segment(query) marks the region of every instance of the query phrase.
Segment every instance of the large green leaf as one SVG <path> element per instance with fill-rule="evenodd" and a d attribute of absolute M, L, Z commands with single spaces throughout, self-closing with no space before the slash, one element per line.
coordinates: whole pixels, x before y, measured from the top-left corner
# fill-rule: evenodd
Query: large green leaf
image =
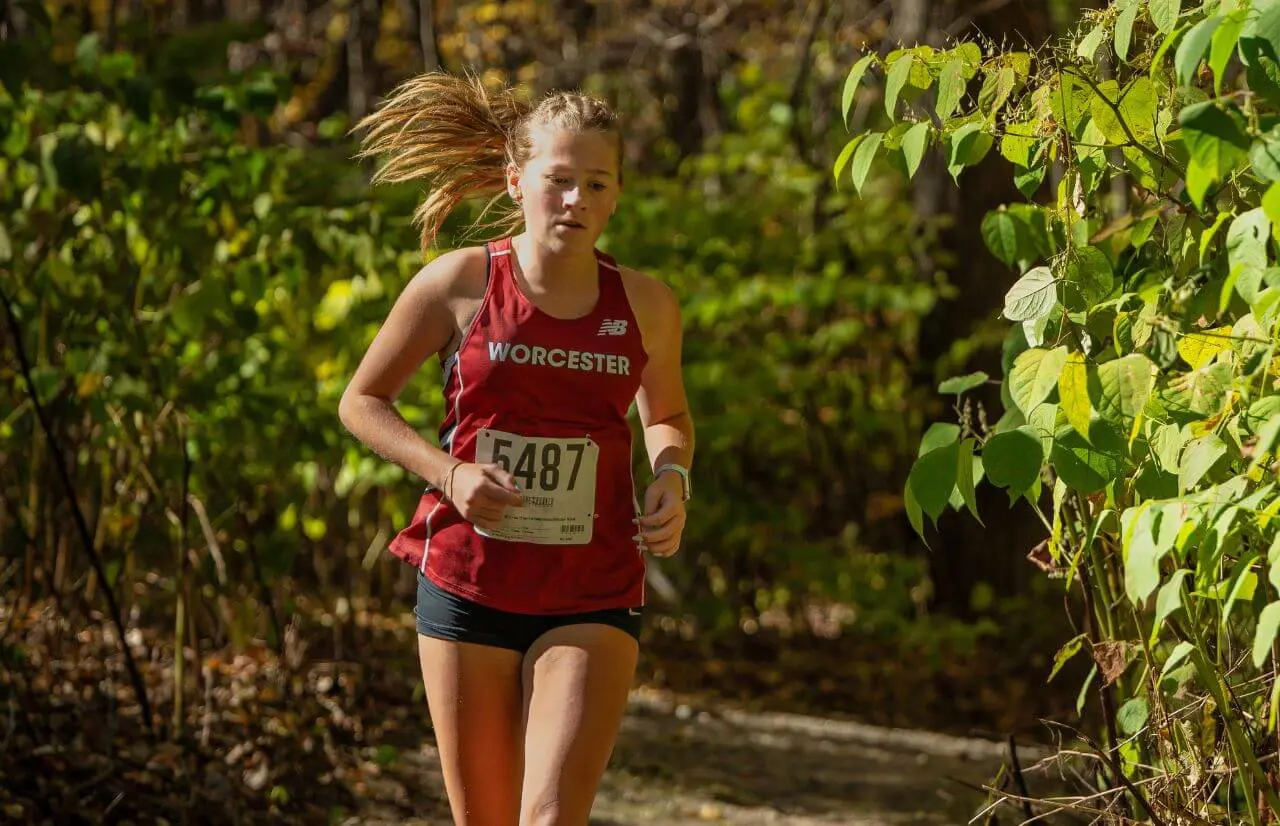
<path fill-rule="evenodd" d="M 1249 140 L 1235 116 L 1222 109 L 1212 100 L 1184 107 L 1179 114 L 1179 121 L 1182 128 L 1184 142 L 1190 155 L 1187 178 L 1188 194 L 1198 207 L 1202 205 L 1204 196 L 1212 185 L 1232 171 L 1246 156 L 1250 145 Z"/>
<path fill-rule="evenodd" d="M 924 539 L 924 526 L 922 509 L 915 496 L 911 481 L 909 479 L 907 483 L 904 487 L 904 506 L 908 516 L 909 521 L 914 531 Z"/>
<path fill-rule="evenodd" d="M 1019 408 L 1028 416 L 1040 402 L 1046 399 L 1056 386 L 1061 372 L 1067 360 L 1068 352 L 1065 347 L 1059 347 L 1052 350 L 1033 348 L 1023 352 L 1016 359 L 1009 377 L 1010 392 Z"/>
<path fill-rule="evenodd" d="M 1189 443 L 1184 450 L 1179 471 L 1179 485 L 1181 490 L 1187 491 L 1195 487 L 1218 461 L 1227 454 L 1227 445 L 1215 434 L 1208 434 Z"/>
<path fill-rule="evenodd" d="M 1123 62 L 1127 61 L 1129 50 L 1132 40 L 1133 27 L 1141 7 L 1138 0 L 1118 0 L 1116 7 L 1120 9 L 1116 19 L 1114 34 L 1114 47 L 1117 58 Z"/>
<path fill-rule="evenodd" d="M 1073 430 L 1059 433 L 1052 446 L 1050 461 L 1060 478 L 1068 487 L 1086 495 L 1101 491 L 1105 486 L 1119 477 L 1125 466 L 1124 457 L 1098 436 L 1101 429 L 1095 426 L 1092 433 L 1094 444 L 1090 443 Z M 1115 441 L 1114 436 L 1106 441 Z"/>
<path fill-rule="evenodd" d="M 1125 592 L 1134 603 L 1142 603 L 1159 585 L 1159 561 L 1172 549 L 1182 523 L 1178 504 L 1169 506 L 1143 505 L 1126 510 L 1122 516 L 1122 536 L 1125 564 Z"/>
<path fill-rule="evenodd" d="M 1055 74 L 1050 84 L 1045 87 L 1047 97 L 1054 120 L 1059 123 L 1072 135 L 1077 135 L 1084 124 L 1089 121 L 1090 102 L 1093 96 L 1092 91 L 1068 71 Z"/>
<path fill-rule="evenodd" d="M 945 509 L 956 485 L 960 445 L 959 441 L 951 443 L 926 453 L 915 462 L 908 476 L 908 483 L 923 512 L 935 521 Z"/>
<path fill-rule="evenodd" d="M 1086 60 L 1092 61 L 1095 57 L 1098 48 L 1102 43 L 1105 38 L 1107 33 L 1105 24 L 1100 23 L 1084 37 L 1079 44 L 1076 52 L 1078 56 Z"/>
<path fill-rule="evenodd" d="M 859 143 L 854 152 L 851 163 L 851 176 L 856 190 L 860 193 L 869 173 L 871 165 L 884 137 L 882 133 L 874 132 L 867 134 L 865 140 Z"/>
<path fill-rule="evenodd" d="M 1180 9 L 1180 0 L 1149 0 L 1148 10 L 1153 23 L 1161 33 L 1167 34 L 1173 31 L 1177 24 L 1177 20 Z"/>
<path fill-rule="evenodd" d="M 1049 228 L 1049 219 L 1046 210 L 1034 204 L 1012 203 L 1003 208 L 1021 223 L 1024 237 L 1032 245 L 1025 257 L 1030 258 L 1038 257 L 1051 258 L 1057 251 L 1057 244 Z"/>
<path fill-rule="evenodd" d="M 1179 377 L 1176 392 L 1170 401 L 1185 413 L 1193 413 L 1205 418 L 1216 416 L 1224 407 L 1231 389 L 1232 381 L 1232 370 L 1231 365 L 1219 362 L 1187 373 Z"/>
<path fill-rule="evenodd" d="M 988 212 L 982 221 L 981 230 L 983 238 L 989 250 L 1005 265 L 1012 267 L 1019 257 L 1020 237 L 1020 223 L 1004 209 Z"/>
<path fill-rule="evenodd" d="M 939 120 L 945 122 L 954 114 L 962 99 L 966 88 L 965 65 L 962 59 L 953 59 L 946 63 L 940 73 L 939 77 L 936 110 Z"/>
<path fill-rule="evenodd" d="M 1251 165 L 1255 173 L 1263 180 L 1271 182 L 1280 181 L 1280 126 L 1277 126 L 1260 136 L 1251 146 L 1249 155 Z"/>
<path fill-rule="evenodd" d="M 1157 461 L 1164 470 L 1171 473 L 1178 472 L 1180 465 L 1180 457 L 1186 440 L 1178 426 L 1170 423 L 1158 426 L 1150 439 L 1150 447 Z"/>
<path fill-rule="evenodd" d="M 1059 405 L 1052 403 L 1046 402 L 1037 406 L 1027 417 L 1026 429 L 1040 437 L 1042 444 L 1042 451 L 1045 455 L 1050 451 L 1056 430 L 1056 426 L 1059 414 Z"/>
<path fill-rule="evenodd" d="M 1221 95 L 1226 65 L 1235 51 L 1247 18 L 1248 8 L 1240 8 L 1227 15 L 1215 30 L 1211 42 L 1209 64 L 1214 77 L 1214 94 Z"/>
<path fill-rule="evenodd" d="M 1280 414 L 1280 395 L 1270 395 L 1257 400 L 1249 405 L 1243 420 L 1244 425 L 1252 432 L 1256 434 L 1260 432 L 1260 428 L 1271 419 Z"/>
<path fill-rule="evenodd" d="M 1266 421 L 1259 425 L 1256 431 L 1257 437 L 1253 445 L 1254 458 L 1252 464 L 1257 465 L 1269 454 L 1274 454 L 1277 441 L 1280 437 L 1280 414 L 1271 417 Z"/>
<path fill-rule="evenodd" d="M 847 127 L 850 111 L 860 82 L 867 69 L 876 58 L 875 54 L 868 54 L 858 60 L 852 67 L 845 81 L 842 97 L 842 107 L 843 119 Z"/>
<path fill-rule="evenodd" d="M 1012 66 L 1002 65 L 988 71 L 979 92 L 978 101 L 979 108 L 989 120 L 994 119 L 1010 98 L 1012 94 L 1019 85 L 1018 74 Z"/>
<path fill-rule="evenodd" d="M 1255 41 L 1269 52 L 1273 58 L 1280 54 L 1280 4 L 1270 0 L 1262 0 L 1254 5 L 1258 12 L 1246 25 L 1242 38 L 1241 49 L 1250 60 L 1257 54 L 1245 49 L 1245 40 Z"/>
<path fill-rule="evenodd" d="M 1182 608 L 1182 584 L 1184 579 L 1192 573 L 1190 569 L 1180 568 L 1170 576 L 1170 580 L 1160 587 L 1156 601 L 1156 612 L 1151 635 L 1150 642 L 1154 645 L 1165 620 L 1176 611 Z M 1172 523 L 1176 520 L 1167 520 Z"/>
<path fill-rule="evenodd" d="M 1116 722 L 1120 731 L 1127 736 L 1137 735 L 1146 725 L 1149 715 L 1148 706 L 1146 700 L 1140 697 L 1134 697 L 1125 702 L 1116 712 Z"/>
<path fill-rule="evenodd" d="M 1038 139 L 1036 132 L 1037 127 L 1034 122 L 1008 123 L 1005 128 L 1005 133 L 1000 142 L 1000 154 L 1018 167 L 1025 168 L 1032 166 L 1034 153 Z"/>
<path fill-rule="evenodd" d="M 986 372 L 978 371 L 964 375 L 950 378 L 940 383 L 938 387 L 938 392 L 942 393 L 959 395 L 987 383 L 990 377 Z"/>
<path fill-rule="evenodd" d="M 930 136 L 930 124 L 926 121 L 922 121 L 913 125 L 904 135 L 902 141 L 902 151 L 906 165 L 908 177 L 913 177 L 919 167 Z"/>
<path fill-rule="evenodd" d="M 984 131 L 981 123 L 971 122 L 958 127 L 951 135 L 949 140 L 948 169 L 955 179 L 965 167 L 975 165 L 983 159 L 993 144 L 993 137 Z"/>
<path fill-rule="evenodd" d="M 1090 102 L 1090 113 L 1098 127 L 1109 143 L 1118 145 L 1128 143 L 1131 135 L 1141 144 L 1154 146 L 1159 100 L 1159 93 L 1155 83 L 1147 76 L 1140 76 L 1121 91 L 1115 81 L 1103 81 Z"/>
<path fill-rule="evenodd" d="M 1057 302 L 1057 294 L 1056 283 L 1049 267 L 1041 266 L 1032 269 L 1020 278 L 1008 292 L 1005 297 L 1004 315 L 1006 319 L 1013 321 L 1035 320 L 1049 313 Z"/>
<path fill-rule="evenodd" d="M 833 168 L 833 174 L 838 187 L 840 178 L 858 146 L 866 137 L 866 133 L 860 133 L 848 141 L 838 156 Z"/>
<path fill-rule="evenodd" d="M 1179 45 L 1175 54 L 1175 62 L 1177 82 L 1183 86 L 1191 80 L 1202 58 L 1223 18 L 1215 16 L 1207 18 L 1196 25 L 1187 33 Z"/>
<path fill-rule="evenodd" d="M 914 56 L 909 52 L 901 55 L 889 68 L 885 83 L 884 100 L 886 110 L 891 120 L 895 116 L 899 94 L 909 80 L 914 62 Z"/>
<path fill-rule="evenodd" d="M 1270 655 L 1274 643 L 1280 631 L 1280 600 L 1266 606 L 1260 613 L 1253 646 L 1252 657 L 1255 667 L 1261 669 Z"/>
<path fill-rule="evenodd" d="M 1270 234 L 1270 222 L 1262 208 L 1258 207 L 1236 217 L 1229 228 L 1227 238 L 1228 266 L 1232 270 L 1238 267 L 1249 267 L 1261 270 L 1267 266 L 1267 247 Z"/>
<path fill-rule="evenodd" d="M 960 427 L 954 423 L 942 422 L 933 422 L 924 434 L 918 447 L 918 457 L 937 449 L 952 444 L 958 440 L 961 432 Z"/>
<path fill-rule="evenodd" d="M 1074 250 L 1068 263 L 1065 275 L 1064 303 L 1072 310 L 1083 310 L 1105 298 L 1111 291 L 1114 285 L 1114 278 L 1111 265 L 1105 254 L 1094 246 L 1086 246 Z"/>
<path fill-rule="evenodd" d="M 1137 415 L 1145 406 L 1155 384 L 1155 378 L 1159 368 L 1144 355 L 1136 353 L 1101 364 L 1097 369 L 1098 381 L 1096 387 L 1096 398 L 1091 399 L 1100 416 L 1121 425 L 1127 432 Z"/>
<path fill-rule="evenodd" d="M 1239 51 L 1246 68 L 1246 77 L 1250 90 L 1272 106 L 1280 105 L 1280 4 L 1268 0 L 1246 25 L 1239 43 Z"/>
<path fill-rule="evenodd" d="M 1178 643 L 1166 661 L 1160 674 L 1159 681 L 1163 682 L 1166 676 L 1194 650 L 1194 646 L 1191 642 L 1183 641 Z"/>
<path fill-rule="evenodd" d="M 987 479 L 996 486 L 1008 489 L 1011 502 L 1017 500 L 1035 483 L 1042 465 L 1043 457 L 1041 439 L 1026 426 L 1017 429 L 995 434 L 989 438 L 983 446 L 982 457 Z"/>

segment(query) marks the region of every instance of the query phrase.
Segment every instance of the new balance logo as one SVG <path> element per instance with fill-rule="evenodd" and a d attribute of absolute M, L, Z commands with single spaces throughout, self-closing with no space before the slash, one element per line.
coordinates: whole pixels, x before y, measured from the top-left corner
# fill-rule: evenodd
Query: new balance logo
<path fill-rule="evenodd" d="M 610 319 L 605 319 L 600 326 L 597 336 L 621 336 L 626 334 L 627 328 L 627 321 L 623 319 L 614 320 Z"/>

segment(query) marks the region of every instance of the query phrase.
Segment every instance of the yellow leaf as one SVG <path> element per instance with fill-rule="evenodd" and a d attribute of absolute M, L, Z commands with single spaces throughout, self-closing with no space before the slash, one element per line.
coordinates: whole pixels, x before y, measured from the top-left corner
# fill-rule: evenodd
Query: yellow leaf
<path fill-rule="evenodd" d="M 1058 384 L 1060 399 L 1060 406 L 1072 427 L 1088 441 L 1089 435 L 1089 426 L 1092 410 L 1087 389 L 1088 372 L 1082 353 L 1070 353 L 1059 377 Z"/>
<path fill-rule="evenodd" d="M 1177 348 L 1179 353 L 1193 370 L 1197 370 L 1207 364 L 1216 356 L 1230 345 L 1231 326 L 1224 326 L 1197 333 L 1189 334 L 1179 341 Z"/>

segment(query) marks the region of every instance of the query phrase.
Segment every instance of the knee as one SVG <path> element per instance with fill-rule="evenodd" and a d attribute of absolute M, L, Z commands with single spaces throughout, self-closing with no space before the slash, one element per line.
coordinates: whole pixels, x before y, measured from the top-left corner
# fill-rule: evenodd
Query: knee
<path fill-rule="evenodd" d="M 520 821 L 520 826 L 587 826 L 588 813 L 578 813 L 571 810 L 554 790 L 549 790 L 537 795 L 525 803 Z"/>

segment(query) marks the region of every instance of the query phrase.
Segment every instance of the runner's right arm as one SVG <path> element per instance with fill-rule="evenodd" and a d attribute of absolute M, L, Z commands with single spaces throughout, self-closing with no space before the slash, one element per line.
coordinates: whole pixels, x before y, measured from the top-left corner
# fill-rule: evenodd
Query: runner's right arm
<path fill-rule="evenodd" d="M 445 349 L 459 329 L 455 308 L 474 296 L 478 282 L 482 294 L 485 256 L 483 249 L 462 249 L 442 255 L 429 263 L 413 278 L 400 295 L 355 372 L 339 404 L 339 418 L 353 435 L 376 453 L 426 480 L 432 486 L 445 492 L 468 520 L 483 527 L 501 519 L 503 507 L 522 504 L 512 477 L 496 465 L 459 464 L 459 460 L 424 439 L 403 418 L 394 405 L 395 400 L 427 359 Z"/>

